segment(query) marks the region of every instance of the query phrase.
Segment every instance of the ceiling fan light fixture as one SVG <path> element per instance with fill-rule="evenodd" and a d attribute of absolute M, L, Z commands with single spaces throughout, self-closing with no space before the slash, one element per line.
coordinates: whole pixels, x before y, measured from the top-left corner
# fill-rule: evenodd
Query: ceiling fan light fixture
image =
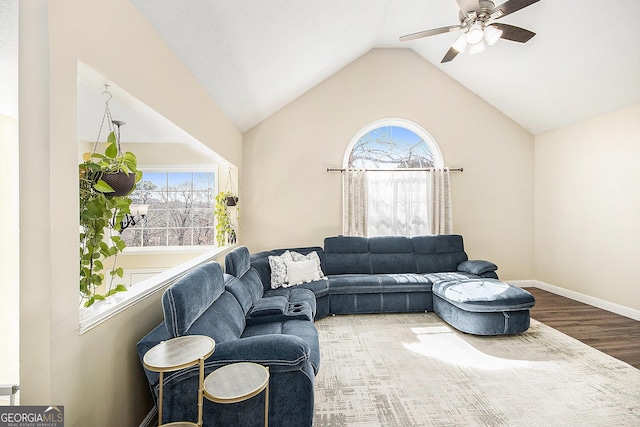
<path fill-rule="evenodd" d="M 483 40 L 484 34 L 483 28 L 481 23 L 475 21 L 470 27 L 466 34 L 466 39 L 468 43 L 474 45 L 479 43 Z"/>
<path fill-rule="evenodd" d="M 466 33 L 464 33 L 458 37 L 451 47 L 457 51 L 458 53 L 462 53 L 465 51 L 467 44 L 467 40 Z"/>
<path fill-rule="evenodd" d="M 485 27 L 484 32 L 484 37 L 486 41 L 489 46 L 495 44 L 502 35 L 503 31 L 493 26 L 490 25 Z"/>
<path fill-rule="evenodd" d="M 484 51 L 485 50 L 487 46 L 487 42 L 483 39 L 478 43 L 472 44 L 469 49 L 469 53 L 473 55 Z"/>

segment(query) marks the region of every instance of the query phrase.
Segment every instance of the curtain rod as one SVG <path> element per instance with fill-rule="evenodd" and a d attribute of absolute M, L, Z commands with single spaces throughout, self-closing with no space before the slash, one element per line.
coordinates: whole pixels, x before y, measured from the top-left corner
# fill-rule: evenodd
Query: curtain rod
<path fill-rule="evenodd" d="M 402 168 L 386 169 L 380 168 L 378 169 L 363 169 L 366 171 L 408 171 L 431 171 L 436 168 Z M 332 168 L 328 167 L 326 172 L 343 172 L 349 169 L 341 168 Z M 463 172 L 463 167 L 451 168 L 446 167 L 443 169 L 448 169 L 449 171 L 456 172 Z M 361 169 L 352 169 L 355 170 L 363 170 Z"/>

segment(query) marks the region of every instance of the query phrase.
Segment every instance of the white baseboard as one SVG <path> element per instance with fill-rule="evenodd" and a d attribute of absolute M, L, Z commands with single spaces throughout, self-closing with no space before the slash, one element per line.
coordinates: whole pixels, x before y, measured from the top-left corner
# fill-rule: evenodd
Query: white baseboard
<path fill-rule="evenodd" d="M 594 297 L 553 285 L 536 280 L 515 280 L 507 282 L 510 284 L 519 287 L 535 287 L 550 292 L 587 304 L 624 316 L 636 320 L 640 321 L 640 310 L 637 310 L 614 303 Z"/>

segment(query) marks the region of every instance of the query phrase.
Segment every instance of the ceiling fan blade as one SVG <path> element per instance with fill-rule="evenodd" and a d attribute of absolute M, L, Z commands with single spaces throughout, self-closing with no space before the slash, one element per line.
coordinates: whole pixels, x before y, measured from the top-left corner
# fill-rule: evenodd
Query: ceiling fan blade
<path fill-rule="evenodd" d="M 451 47 L 445 55 L 442 60 L 441 63 L 444 63 L 452 61 L 457 55 L 458 53 L 459 52 L 452 47 Z"/>
<path fill-rule="evenodd" d="M 500 18 L 515 12 L 519 10 L 529 6 L 539 1 L 540 0 L 510 0 L 496 7 L 490 12 L 490 16 L 497 18 Z M 494 15 L 498 12 L 498 16 Z"/>
<path fill-rule="evenodd" d="M 430 36 L 456 31 L 457 31 L 463 28 L 459 25 L 455 25 L 457 26 L 442 27 L 410 34 L 400 37 L 400 41 L 405 41 L 417 39 Z"/>
<path fill-rule="evenodd" d="M 467 15 L 471 12 L 478 11 L 480 8 L 478 0 L 456 0 L 457 3 L 460 10 L 466 15 Z"/>
<path fill-rule="evenodd" d="M 502 31 L 501 39 L 504 39 L 516 42 L 524 43 L 530 40 L 537 33 L 522 28 L 507 24 L 501 23 L 493 23 L 490 25 Z"/>

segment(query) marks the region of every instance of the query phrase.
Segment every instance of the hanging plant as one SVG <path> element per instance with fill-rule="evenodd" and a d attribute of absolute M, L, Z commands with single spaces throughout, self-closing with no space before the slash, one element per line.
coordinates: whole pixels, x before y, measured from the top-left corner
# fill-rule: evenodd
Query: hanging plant
<path fill-rule="evenodd" d="M 227 244 L 234 244 L 237 240 L 237 235 L 232 225 L 231 216 L 231 211 L 227 202 L 228 198 L 234 195 L 228 191 L 222 191 L 215 198 L 216 203 L 214 209 L 214 214 L 216 222 L 216 242 L 219 247 L 223 246 Z M 238 219 L 238 210 L 236 210 L 236 219 Z"/>
<path fill-rule="evenodd" d="M 97 141 L 93 153 L 86 153 L 83 157 L 84 162 L 79 165 L 80 245 L 80 279 L 79 288 L 81 300 L 87 308 L 97 301 L 105 299 L 113 294 L 127 290 L 123 284 L 116 283 L 117 278 L 122 278 L 124 274 L 123 268 L 117 266 L 117 256 L 126 248 L 126 242 L 116 232 L 121 231 L 121 221 L 130 211 L 131 200 L 128 196 L 135 188 L 136 183 L 142 178 L 142 172 L 137 169 L 137 159 L 132 152 L 121 153 L 119 138 L 113 130 L 108 135 L 106 148 L 104 154 L 96 153 Z M 124 176 L 125 186 L 116 189 L 117 184 L 111 178 L 117 175 Z M 108 102 L 103 120 L 108 119 L 119 128 L 124 122 L 111 121 Z M 108 271 L 108 286 L 103 293 L 98 293 L 105 283 L 105 271 Z"/>

